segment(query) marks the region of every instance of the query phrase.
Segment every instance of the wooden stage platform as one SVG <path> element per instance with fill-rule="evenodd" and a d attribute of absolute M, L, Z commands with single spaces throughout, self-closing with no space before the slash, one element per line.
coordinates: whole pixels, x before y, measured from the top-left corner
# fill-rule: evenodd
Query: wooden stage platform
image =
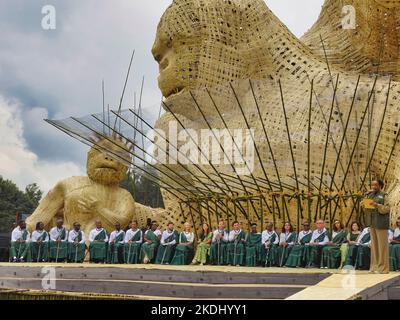
<path fill-rule="evenodd" d="M 86 264 L 17 263 L 0 263 L 0 298 L 17 299 L 162 299 L 316 299 L 381 299 L 400 298 L 400 273 L 393 273 L 386 275 L 373 275 L 358 271 L 353 274 L 345 274 L 337 270 L 273 268 L 260 268 L 209 266 L 171 266 L 149 265 L 110 265 Z"/>

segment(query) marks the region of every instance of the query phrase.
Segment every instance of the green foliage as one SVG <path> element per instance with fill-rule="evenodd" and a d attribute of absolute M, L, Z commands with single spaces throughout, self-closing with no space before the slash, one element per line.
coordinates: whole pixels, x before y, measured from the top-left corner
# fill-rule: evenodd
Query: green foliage
<path fill-rule="evenodd" d="M 129 191 L 133 196 L 136 202 L 155 208 L 164 207 L 159 185 L 151 180 L 155 180 L 153 177 L 149 176 L 140 170 L 131 170 L 121 184 L 121 186 Z M 145 170 L 151 173 L 152 175 L 157 176 L 157 172 L 153 167 L 146 166 Z"/>
<path fill-rule="evenodd" d="M 31 184 L 26 187 L 24 192 L 18 189 L 15 183 L 9 180 L 5 180 L 0 175 L 0 232 L 9 232 L 12 227 L 12 225 L 15 221 L 17 213 L 26 214 L 31 214 L 35 209 L 37 207 L 42 196 L 42 192 L 36 183 Z"/>

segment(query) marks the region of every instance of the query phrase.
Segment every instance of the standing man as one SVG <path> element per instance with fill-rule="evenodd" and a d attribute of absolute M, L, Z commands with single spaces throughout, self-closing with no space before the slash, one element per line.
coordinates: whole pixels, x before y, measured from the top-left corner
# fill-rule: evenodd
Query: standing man
<path fill-rule="evenodd" d="M 35 231 L 33 231 L 31 239 L 31 251 L 32 261 L 35 262 L 47 262 L 48 260 L 48 254 L 49 246 L 48 248 L 49 240 L 49 235 L 44 229 L 44 225 L 42 222 L 38 222 L 36 225 Z"/>
<path fill-rule="evenodd" d="M 108 248 L 108 263 L 114 264 L 123 263 L 124 261 L 123 254 L 125 233 L 122 229 L 121 231 L 121 226 L 119 222 L 116 222 L 115 226 L 115 230 L 111 232 L 109 239 Z"/>
<path fill-rule="evenodd" d="M 106 230 L 102 228 L 102 224 L 100 220 L 95 221 L 96 228 L 90 231 L 89 239 L 90 243 L 89 247 L 90 253 L 90 261 L 97 263 L 103 263 L 106 261 L 107 253 L 107 248 L 108 236 Z"/>
<path fill-rule="evenodd" d="M 68 247 L 68 233 L 67 229 L 63 225 L 63 219 L 59 218 L 56 222 L 56 227 L 53 227 L 50 231 L 49 257 L 50 261 L 61 262 L 65 261 L 67 259 Z"/>
<path fill-rule="evenodd" d="M 225 223 L 222 219 L 218 223 L 218 229 L 213 232 L 212 245 L 211 243 L 210 254 L 210 258 L 211 262 L 215 265 L 222 265 L 226 264 L 227 260 L 227 256 L 226 252 L 227 244 L 229 238 L 229 234 L 225 229 Z"/>
<path fill-rule="evenodd" d="M 70 231 L 68 235 L 68 262 L 81 263 L 84 261 L 85 255 L 86 246 L 85 241 L 85 237 L 84 232 L 80 230 L 81 226 L 78 222 L 74 222 L 73 226 L 73 230 Z"/>
<path fill-rule="evenodd" d="M 374 179 L 371 184 L 371 190 L 367 193 L 362 205 L 363 208 L 365 225 L 370 226 L 371 244 L 371 256 L 370 273 L 377 273 L 384 274 L 389 273 L 389 256 L 388 233 L 390 222 L 390 209 L 385 199 L 385 194 L 381 191 L 384 185 L 383 181 L 379 179 Z"/>
<path fill-rule="evenodd" d="M 10 255 L 13 262 L 24 262 L 29 260 L 30 250 L 29 249 L 30 234 L 26 227 L 25 221 L 21 220 L 16 228 L 12 231 L 11 240 Z"/>

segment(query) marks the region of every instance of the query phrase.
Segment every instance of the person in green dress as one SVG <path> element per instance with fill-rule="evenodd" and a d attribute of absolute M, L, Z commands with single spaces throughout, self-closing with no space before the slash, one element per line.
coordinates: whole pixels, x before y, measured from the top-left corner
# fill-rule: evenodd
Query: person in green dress
<path fill-rule="evenodd" d="M 67 260 L 68 254 L 68 231 L 63 225 L 63 219 L 59 218 L 56 222 L 56 226 L 51 229 L 49 233 L 50 234 L 49 251 L 49 260 L 56 262 L 63 262 Z"/>
<path fill-rule="evenodd" d="M 274 266 L 278 265 L 277 254 L 276 256 L 277 249 L 279 242 L 279 238 L 277 234 L 274 229 L 274 224 L 270 222 L 266 226 L 266 230 L 263 231 L 261 237 L 262 254 L 261 259 L 262 263 L 267 267 L 270 266 Z"/>
<path fill-rule="evenodd" d="M 119 222 L 115 222 L 115 230 L 111 232 L 109 239 L 108 246 L 107 258 L 107 262 L 111 264 L 119 264 L 124 263 L 124 244 L 125 234 L 124 230 L 121 229 L 121 226 Z"/>
<path fill-rule="evenodd" d="M 400 217 L 398 217 L 396 221 L 396 228 L 392 231 L 390 239 L 389 249 L 390 265 L 390 271 L 399 271 L 400 269 Z"/>
<path fill-rule="evenodd" d="M 86 249 L 86 245 L 85 242 L 86 240 L 84 232 L 80 230 L 81 226 L 77 221 L 73 225 L 73 230 L 70 231 L 68 235 L 68 262 L 78 263 L 82 263 L 84 261 Z"/>
<path fill-rule="evenodd" d="M 303 224 L 303 230 L 299 232 L 298 238 L 289 255 L 284 266 L 293 268 L 298 267 L 305 267 L 306 265 L 305 257 L 304 253 L 306 248 L 311 240 L 312 234 L 310 227 L 310 223 L 306 220 Z"/>
<path fill-rule="evenodd" d="M 173 265 L 187 265 L 192 260 L 193 256 L 194 241 L 195 239 L 194 234 L 192 231 L 192 227 L 190 223 L 186 222 L 184 225 L 184 230 L 179 235 L 179 242 L 176 247 L 174 256 L 170 264 Z"/>
<path fill-rule="evenodd" d="M 357 244 L 357 241 L 361 233 L 361 226 L 359 222 L 355 221 L 354 220 L 351 224 L 350 228 L 350 232 L 347 233 L 346 238 L 346 239 L 340 248 L 341 254 L 341 262 L 339 268 L 344 268 L 346 265 L 346 259 L 348 255 L 352 256 L 352 252 Z"/>
<path fill-rule="evenodd" d="M 212 241 L 210 251 L 210 259 L 212 264 L 217 265 L 223 265 L 227 264 L 227 245 L 229 237 L 229 233 L 225 229 L 225 223 L 222 219 L 218 223 L 218 228 L 213 233 Z"/>
<path fill-rule="evenodd" d="M 89 244 L 90 258 L 90 262 L 99 263 L 106 263 L 107 254 L 108 236 L 106 230 L 102 227 L 102 223 L 99 219 L 95 222 L 96 228 L 90 231 L 89 239 L 90 245 Z"/>
<path fill-rule="evenodd" d="M 157 249 L 158 249 L 161 237 L 161 231 L 158 229 L 158 225 L 156 221 L 152 221 L 150 227 L 150 229 L 145 232 L 144 238 L 144 242 L 141 247 L 140 260 L 141 261 L 146 264 L 151 263 L 153 263 L 156 255 Z"/>
<path fill-rule="evenodd" d="M 160 241 L 160 246 L 158 247 L 157 254 L 155 262 L 157 264 L 170 264 L 175 252 L 175 249 L 179 241 L 179 237 L 178 232 L 174 229 L 174 225 L 171 221 L 167 225 L 167 229 L 163 232 Z"/>
<path fill-rule="evenodd" d="M 26 227 L 26 224 L 24 220 L 20 220 L 16 228 L 12 231 L 10 249 L 10 257 L 13 262 L 25 262 L 31 260 L 30 253 L 30 234 Z"/>
<path fill-rule="evenodd" d="M 261 240 L 261 233 L 257 232 L 257 224 L 255 223 L 251 223 L 251 229 L 250 233 L 247 234 L 245 240 L 245 248 L 246 266 L 253 267 L 258 266 L 261 262 L 261 251 L 262 247 Z"/>
<path fill-rule="evenodd" d="M 140 254 L 141 248 L 143 241 L 143 235 L 142 230 L 138 228 L 138 223 L 136 220 L 131 222 L 131 227 L 126 233 L 124 241 L 124 255 L 125 263 L 130 264 L 138 264 L 140 260 Z"/>
<path fill-rule="evenodd" d="M 49 239 L 49 234 L 44 229 L 44 225 L 41 221 L 36 224 L 35 230 L 32 234 L 31 241 L 31 257 L 33 262 L 46 262 L 48 261 Z"/>
<path fill-rule="evenodd" d="M 340 266 L 341 260 L 341 253 L 340 249 L 342 244 L 346 241 L 347 232 L 345 230 L 343 225 L 340 220 L 334 220 L 333 231 L 331 237 L 332 240 L 328 242 L 328 244 L 322 249 L 321 268 L 330 269 L 336 269 Z"/>
<path fill-rule="evenodd" d="M 277 262 L 279 267 L 285 266 L 286 262 L 287 259 L 294 245 L 297 241 L 297 234 L 294 230 L 292 225 L 290 222 L 286 222 L 283 226 L 279 239 L 279 242 L 276 253 L 276 260 Z"/>
<path fill-rule="evenodd" d="M 198 264 L 202 265 L 206 264 L 209 257 L 212 238 L 213 237 L 213 233 L 211 231 L 208 223 L 203 223 L 202 227 L 202 231 L 199 237 L 199 242 L 197 245 L 196 252 L 191 264 L 193 265 Z"/>
<path fill-rule="evenodd" d="M 309 243 L 305 248 L 305 259 L 307 268 L 320 268 L 321 266 L 322 249 L 329 243 L 329 235 L 327 230 L 325 227 L 325 223 L 322 219 L 316 220 L 316 230 L 313 231 L 311 239 Z"/>

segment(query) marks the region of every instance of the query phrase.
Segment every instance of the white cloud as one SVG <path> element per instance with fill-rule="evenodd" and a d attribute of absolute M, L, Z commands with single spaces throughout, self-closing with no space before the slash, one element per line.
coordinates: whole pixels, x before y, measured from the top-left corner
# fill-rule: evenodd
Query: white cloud
<path fill-rule="evenodd" d="M 71 162 L 62 162 L 52 163 L 40 160 L 36 154 L 30 151 L 23 137 L 24 124 L 21 117 L 22 107 L 17 101 L 7 101 L 4 97 L 0 96 L 0 175 L 15 182 L 20 189 L 24 189 L 27 184 L 35 182 L 39 185 L 42 190 L 46 192 L 58 181 L 73 175 L 78 175 L 82 174 L 82 168 Z M 34 109 L 29 112 L 39 112 L 42 116 L 44 109 Z"/>

